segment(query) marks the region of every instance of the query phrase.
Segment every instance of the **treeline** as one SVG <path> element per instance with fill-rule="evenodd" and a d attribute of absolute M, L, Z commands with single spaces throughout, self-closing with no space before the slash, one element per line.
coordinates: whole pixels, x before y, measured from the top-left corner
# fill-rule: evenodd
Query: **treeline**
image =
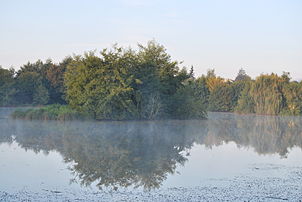
<path fill-rule="evenodd" d="M 300 115 L 302 111 L 302 82 L 290 81 L 289 72 L 279 76 L 275 74 L 267 75 L 261 75 L 254 80 L 241 69 L 234 80 L 226 79 L 216 76 L 214 70 L 209 70 L 206 74 L 195 79 L 193 69 L 180 68 L 180 63 L 171 59 L 165 48 L 152 40 L 146 46 L 140 45 L 137 51 L 130 49 L 114 46 L 110 49 L 103 49 L 99 56 L 94 52 L 88 52 L 81 56 L 66 57 L 61 63 L 56 64 L 49 60 L 45 62 L 40 61 L 25 64 L 17 71 L 13 69 L 4 69 L 0 67 L 0 106 L 40 105 L 55 104 L 67 104 L 73 109 L 79 112 L 88 113 L 96 119 L 104 120 L 144 119 L 158 119 L 162 118 L 183 119 L 193 119 L 204 118 L 207 111 L 251 113 L 275 115 L 279 114 Z"/>
<path fill-rule="evenodd" d="M 302 82 L 292 81 L 288 72 L 284 72 L 280 77 L 276 74 L 263 74 L 259 76 L 254 80 L 246 74 L 242 68 L 235 79 L 236 80 L 228 80 L 218 77 L 214 74 L 214 70 L 210 70 L 206 76 L 202 76 L 201 79 L 204 79 L 209 91 L 208 105 L 207 109 L 210 111 L 235 112 L 247 114 L 248 113 L 252 113 L 270 115 L 302 115 Z"/>
<path fill-rule="evenodd" d="M 86 53 L 82 56 L 69 57 L 59 64 L 55 64 L 49 60 L 44 63 L 40 60 L 35 63 L 29 63 L 21 67 L 19 71 L 1 69 L 0 97 L 0 105 L 4 106 L 27 105 L 42 105 L 58 103 L 63 104 L 68 104 L 77 111 L 91 114 L 95 119 L 106 120 L 145 119 L 147 120 L 165 118 L 170 119 L 197 119 L 206 117 L 206 111 L 203 101 L 203 94 L 200 94 L 193 77 L 193 68 L 189 72 L 184 68 L 180 68 L 178 61 L 172 61 L 170 55 L 167 54 L 165 48 L 152 40 L 145 46 L 139 45 L 139 50 L 136 51 L 115 46 L 111 49 L 104 49 L 99 56 L 93 52 Z"/>
<path fill-rule="evenodd" d="M 68 57 L 58 64 L 54 64 L 51 60 L 48 60 L 44 63 L 40 60 L 34 63 L 28 63 L 24 65 L 17 71 L 12 68 L 10 69 L 5 69 L 0 66 L 0 106 L 9 106 L 32 105 L 43 105 L 57 103 L 62 104 L 66 104 L 66 101 L 64 97 L 65 93 L 64 82 L 64 74 L 66 70 L 67 65 L 72 61 L 72 57 Z"/>

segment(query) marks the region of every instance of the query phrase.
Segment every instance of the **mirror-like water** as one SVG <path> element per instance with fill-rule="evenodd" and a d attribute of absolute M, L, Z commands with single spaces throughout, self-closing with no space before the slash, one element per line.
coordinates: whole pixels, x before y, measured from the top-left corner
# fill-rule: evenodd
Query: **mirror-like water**
<path fill-rule="evenodd" d="M 209 113 L 209 120 L 175 121 L 121 122 L 86 122 L 26 121 L 9 119 L 3 112 L 0 121 L 0 190 L 9 192 L 22 189 L 38 191 L 45 190 L 60 190 L 69 187 L 76 189 L 131 189 L 135 188 L 147 190 L 174 187 L 193 187 L 211 183 L 218 185 L 225 182 L 224 180 L 238 176 L 275 177 L 289 175 L 288 169 L 295 168 L 302 168 L 302 117 L 294 117 L 260 116 L 252 115 L 239 115 L 223 113 Z"/>

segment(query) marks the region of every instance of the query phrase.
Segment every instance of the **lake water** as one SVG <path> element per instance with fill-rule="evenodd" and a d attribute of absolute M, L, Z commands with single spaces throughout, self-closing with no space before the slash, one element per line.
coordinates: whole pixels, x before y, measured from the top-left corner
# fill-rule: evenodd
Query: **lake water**
<path fill-rule="evenodd" d="M 48 190 L 63 190 L 67 188 L 74 190 L 91 190 L 96 191 L 100 189 L 120 190 L 124 189 L 131 190 L 136 189 L 145 191 L 175 187 L 193 187 L 214 184 L 218 186 L 237 176 L 273 177 L 288 176 L 288 169 L 294 168 L 302 171 L 302 117 L 294 117 L 262 116 L 250 115 L 238 115 L 227 113 L 210 113 L 207 120 L 177 121 L 106 122 L 79 122 L 35 121 L 13 120 L 9 118 L 10 109 L 0 109 L 0 191 L 11 192 L 18 190 L 28 190 L 38 192 Z"/>

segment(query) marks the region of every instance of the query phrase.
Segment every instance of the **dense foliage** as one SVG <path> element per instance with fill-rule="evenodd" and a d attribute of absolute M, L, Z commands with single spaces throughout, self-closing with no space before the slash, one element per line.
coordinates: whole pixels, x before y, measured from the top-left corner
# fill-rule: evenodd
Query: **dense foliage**
<path fill-rule="evenodd" d="M 205 79 L 204 88 L 208 88 L 207 95 L 202 96 L 208 100 L 206 106 L 209 111 L 231 112 L 265 114 L 272 115 L 302 115 L 302 82 L 292 81 L 291 80 L 289 73 L 285 72 L 280 77 L 276 74 L 263 74 L 259 76 L 253 81 L 241 68 L 235 80 L 226 79 L 216 76 L 214 70 L 209 70 L 207 74 L 198 79 Z"/>
<path fill-rule="evenodd" d="M 29 63 L 23 66 L 18 71 L 12 70 L 0 69 L 1 83 L 0 93 L 1 97 L 0 106 L 31 105 L 43 105 L 56 103 L 63 104 L 67 103 L 71 108 L 83 113 L 88 113 L 96 119 L 107 120 L 144 119 L 148 120 L 153 119 L 167 118 L 178 119 L 193 119 L 204 118 L 206 115 L 206 106 L 202 92 L 198 92 L 204 87 L 198 84 L 193 76 L 193 67 L 189 73 L 185 68 L 180 68 L 178 62 L 171 60 L 164 47 L 151 40 L 146 46 L 139 45 L 139 50 L 136 51 L 115 46 L 110 50 L 106 49 L 102 50 L 99 57 L 95 52 L 89 52 L 81 56 L 68 57 L 58 64 L 54 64 L 50 59 L 44 63 L 40 60 L 35 63 Z"/>
<path fill-rule="evenodd" d="M 62 62 L 58 64 L 54 64 L 51 60 L 48 60 L 44 63 L 39 60 L 34 63 L 28 63 L 24 65 L 17 71 L 13 69 L 8 70 L 0 67 L 0 106 L 8 106 L 31 105 L 43 105 L 47 104 L 58 103 L 62 104 L 66 103 L 64 97 L 64 73 L 68 64 L 71 60 L 71 58 L 65 58 Z"/>
<path fill-rule="evenodd" d="M 62 121 L 69 120 L 82 120 L 91 119 L 91 117 L 86 113 L 80 113 L 66 105 L 63 105 L 56 104 L 52 105 L 48 105 L 43 107 L 24 109 L 25 108 L 18 109 L 12 113 L 12 118 L 16 119 L 35 120 L 58 120 Z"/>
<path fill-rule="evenodd" d="M 170 118 L 203 118 L 205 109 L 200 101 L 203 98 L 196 93 L 195 94 L 193 72 L 188 73 L 185 69 L 179 69 L 178 62 L 172 60 L 163 47 L 153 42 L 149 42 L 147 46 L 140 45 L 138 51 L 116 47 L 111 50 L 104 49 L 99 56 L 91 52 L 81 56 L 76 56 L 68 67 L 65 75 L 66 95 L 67 101 L 72 107 L 81 111 L 87 111 L 92 114 L 97 119 L 123 120 L 124 119 L 147 119 Z"/>
<path fill-rule="evenodd" d="M 275 74 L 267 75 L 262 75 L 256 78 L 256 80 L 248 83 L 242 93 L 237 108 L 237 112 L 250 113 L 265 114 L 276 115 L 280 114 L 295 115 L 300 115 L 302 112 L 302 84 L 295 81 L 290 82 L 289 73 L 284 73 L 281 77 Z"/>
<path fill-rule="evenodd" d="M 302 111 L 302 82 L 292 81 L 288 72 L 280 76 L 275 74 L 261 75 L 254 80 L 241 68 L 234 80 L 222 78 L 216 75 L 214 69 L 209 69 L 207 73 L 195 79 L 192 66 L 190 71 L 180 67 L 180 63 L 173 60 L 163 47 L 152 40 L 145 46 L 139 45 L 137 50 L 115 46 L 110 49 L 103 49 L 99 55 L 94 52 L 90 52 L 80 55 L 66 58 L 61 62 L 56 64 L 49 60 L 45 62 L 39 61 L 25 64 L 17 71 L 13 69 L 4 69 L 0 67 L 0 106 L 19 106 L 28 105 L 32 106 L 54 104 L 68 104 L 69 108 L 81 113 L 87 113 L 96 119 L 103 120 L 118 120 L 133 119 L 148 120 L 165 118 L 172 119 L 196 119 L 206 117 L 206 111 L 236 112 L 243 113 L 300 115 Z"/>

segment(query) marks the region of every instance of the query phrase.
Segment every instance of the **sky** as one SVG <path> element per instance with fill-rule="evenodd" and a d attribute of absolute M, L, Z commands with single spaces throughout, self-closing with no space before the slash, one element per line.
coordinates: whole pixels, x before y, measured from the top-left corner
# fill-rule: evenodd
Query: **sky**
<path fill-rule="evenodd" d="M 23 64 L 40 59 L 44 60 L 51 58 L 54 62 L 58 62 L 68 55 L 79 54 L 93 50 L 99 51 L 116 43 L 126 47 L 130 46 L 135 48 L 138 43 L 145 44 L 151 40 L 155 40 L 166 48 L 173 60 L 183 61 L 182 65 L 189 67 L 194 66 L 196 77 L 206 73 L 208 69 L 214 68 L 217 75 L 228 78 L 235 78 L 240 68 L 244 69 L 250 76 L 254 77 L 262 73 L 269 73 L 274 72 L 280 74 L 284 71 L 290 72 L 293 79 L 302 79 L 302 0 L 296 0 L 143 0 L 31 0 L 0 0 L 0 65 L 5 68 L 13 67 L 17 69 Z"/>

